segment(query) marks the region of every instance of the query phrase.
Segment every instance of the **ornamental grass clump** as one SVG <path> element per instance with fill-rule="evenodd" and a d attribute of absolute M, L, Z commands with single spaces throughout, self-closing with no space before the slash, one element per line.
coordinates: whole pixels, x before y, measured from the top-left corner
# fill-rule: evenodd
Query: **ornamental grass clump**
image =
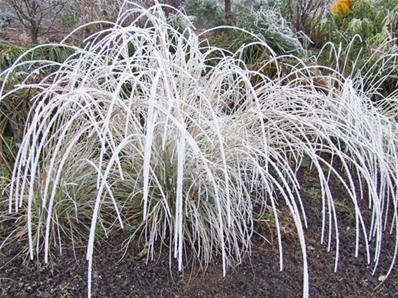
<path fill-rule="evenodd" d="M 336 73 L 329 87 L 319 87 L 310 67 L 304 66 L 297 58 L 287 74 L 279 69 L 279 59 L 264 42 L 258 41 L 272 57 L 263 67 L 273 63 L 278 71 L 272 80 L 260 71 L 249 70 L 240 58 L 247 44 L 234 53 L 227 53 L 200 40 L 190 26 L 181 33 L 168 24 L 161 4 L 146 9 L 126 1 L 116 22 L 85 40 L 84 47 L 70 47 L 75 51 L 65 62 L 29 61 L 37 69 L 57 68 L 39 82 L 30 82 L 28 78 L 8 93 L 1 90 L 1 101 L 19 90 L 31 88 L 32 109 L 15 162 L 9 194 L 9 211 L 23 214 L 31 260 L 43 252 L 46 263 L 53 248 L 61 248 L 63 243 L 78 238 L 87 244 L 88 275 L 90 296 L 95 239 L 100 227 L 107 233 L 130 225 L 132 220 L 140 219 L 140 232 L 148 249 L 148 259 L 153 258 L 157 244 L 167 247 L 176 260 L 179 270 L 184 268 L 185 253 L 192 252 L 205 266 L 216 258 L 221 258 L 224 275 L 230 263 L 239 263 L 246 253 L 250 253 L 257 214 L 270 209 L 274 216 L 280 255 L 280 268 L 283 269 L 282 241 L 278 207 L 286 204 L 296 228 L 303 257 L 303 295 L 308 297 L 309 289 L 305 234 L 306 220 L 305 208 L 296 174 L 304 159 L 309 159 L 319 178 L 322 192 L 322 242 L 327 241 L 329 249 L 336 248 L 336 269 L 339 250 L 339 230 L 334 199 L 328 183 L 332 175 L 340 180 L 350 200 L 356 223 L 356 255 L 362 243 L 365 247 L 368 259 L 378 263 L 384 231 L 388 225 L 393 233 L 397 234 L 397 177 L 398 169 L 397 146 L 397 123 L 393 117 L 373 105 L 366 94 L 357 90 L 350 79 L 344 79 Z M 371 225 L 364 219 L 360 207 L 362 200 L 367 200 L 372 213 Z M 1 75 L 5 79 L 26 62 L 17 62 Z M 359 191 L 355 176 L 367 192 Z M 68 47 L 66 38 L 59 46 Z M 376 253 L 371 253 L 372 242 Z"/>

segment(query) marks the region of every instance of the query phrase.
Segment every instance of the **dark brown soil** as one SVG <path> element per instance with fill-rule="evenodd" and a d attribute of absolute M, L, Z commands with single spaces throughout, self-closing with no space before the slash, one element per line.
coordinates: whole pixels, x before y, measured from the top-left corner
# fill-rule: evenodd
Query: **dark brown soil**
<path fill-rule="evenodd" d="M 222 274 L 221 264 L 212 264 L 204 274 L 194 265 L 182 272 L 177 272 L 173 258 L 170 269 L 169 255 L 162 252 L 155 261 L 147 263 L 145 258 L 139 259 L 139 248 L 133 243 L 124 257 L 119 245 L 125 236 L 121 233 L 110 238 L 109 243 L 97 248 L 94 261 L 93 288 L 93 296 L 98 297 L 253 297 L 302 297 L 302 259 L 298 241 L 293 228 L 287 221 L 284 225 L 284 271 L 279 272 L 279 260 L 277 246 L 255 238 L 251 257 L 246 257 L 241 265 L 229 269 L 225 279 Z M 309 228 L 306 233 L 310 276 L 310 297 L 398 297 L 398 276 L 396 267 L 384 284 L 378 280 L 386 273 L 389 267 L 395 243 L 393 237 L 387 237 L 383 242 L 383 257 L 375 275 L 371 276 L 372 264 L 367 266 L 364 248 L 358 258 L 354 258 L 355 246 L 355 229 L 350 211 L 342 208 L 339 213 L 340 235 L 341 245 L 338 272 L 334 274 L 334 251 L 327 252 L 327 246 L 320 244 L 320 233 L 321 219 L 320 200 L 314 193 L 316 186 L 312 174 L 303 171 L 299 174 L 304 184 L 303 193 L 306 203 Z M 57 258 L 49 265 L 25 260 L 25 255 L 17 254 L 25 243 L 11 244 L 0 256 L 0 297 L 82 297 L 87 295 L 87 265 L 84 258 L 84 249 L 77 250 L 76 260 L 72 251 L 67 249 L 62 257 Z M 333 189 L 338 201 L 345 202 L 344 195 L 339 184 L 334 182 Z M 263 226 L 265 232 L 269 228 Z"/>

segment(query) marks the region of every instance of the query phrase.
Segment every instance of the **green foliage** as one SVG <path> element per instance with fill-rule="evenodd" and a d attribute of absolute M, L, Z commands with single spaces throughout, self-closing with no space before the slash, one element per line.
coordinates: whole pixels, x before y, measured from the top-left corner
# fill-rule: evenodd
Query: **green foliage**
<path fill-rule="evenodd" d="M 374 47 L 378 47 L 382 42 L 396 33 L 396 16 L 398 9 L 398 0 L 383 0 L 379 1 L 363 0 L 354 0 L 348 15 L 345 17 L 341 17 L 335 16 L 330 13 L 327 15 L 326 20 L 319 30 L 324 32 L 323 33 L 324 40 L 320 40 L 319 42 L 331 41 L 335 43 L 340 43 L 348 44 L 355 35 L 359 35 L 367 46 Z"/>
<path fill-rule="evenodd" d="M 317 30 L 320 24 L 320 20 L 322 19 L 325 14 L 326 9 L 330 0 L 281 0 L 280 8 L 283 16 L 289 21 L 294 32 L 301 32 L 308 36 L 312 39 L 314 34 Z"/>
<path fill-rule="evenodd" d="M 59 19 L 59 23 L 64 27 L 71 28 L 76 26 L 79 22 L 79 17 L 77 13 L 75 8 L 68 6 L 63 10 L 63 12 Z"/>
<path fill-rule="evenodd" d="M 207 27 L 210 25 L 219 25 L 224 23 L 224 12 L 222 7 L 218 1 L 214 0 L 186 0 L 184 4 L 185 9 L 189 15 L 195 16 L 194 24 L 199 27 L 203 26 Z"/>
<path fill-rule="evenodd" d="M 5 15 L 1 16 L 0 17 L 0 28 L 4 28 L 8 26 L 9 25 L 11 20 L 9 16 L 3 16 Z"/>
<path fill-rule="evenodd" d="M 37 92 L 29 89 L 18 90 L 5 100 L 0 103 L 0 192 L 2 191 L 2 187 L 6 184 L 12 171 L 14 161 L 17 151 L 17 145 L 21 140 L 31 104 L 28 98 Z M 20 62 L 34 60 L 42 61 L 46 60 L 59 62 L 63 62 L 70 56 L 72 52 L 69 48 L 61 47 L 41 47 L 30 51 L 26 48 L 1 41 L 0 44 L 0 74 L 15 63 L 19 57 L 21 58 Z M 3 82 L 6 77 L 4 73 L 0 78 L 0 87 L 4 84 L 5 91 L 13 88 L 29 75 L 32 82 L 36 82 L 40 80 L 51 72 L 55 70 L 55 66 L 44 68 L 38 71 L 37 67 L 22 65 Z"/>
<path fill-rule="evenodd" d="M 329 13 L 320 27 L 315 44 L 318 48 L 323 47 L 325 43 L 329 43 L 326 47 L 322 49 L 319 55 L 319 63 L 339 69 L 344 76 L 353 78 L 354 80 L 359 79 L 364 76 L 368 77 L 372 77 L 372 82 L 380 81 L 377 87 L 377 91 L 373 93 L 372 99 L 376 99 L 380 98 L 380 94 L 385 95 L 394 91 L 398 83 L 396 72 L 397 39 L 398 5 L 398 0 L 382 0 L 378 1 L 364 0 L 354 0 L 347 16 L 335 16 Z M 371 84 L 374 88 L 374 83 L 368 83 L 361 80 L 362 88 L 367 89 Z"/>
<path fill-rule="evenodd" d="M 319 188 L 311 186 L 312 187 L 309 187 L 306 191 L 310 196 L 312 199 L 316 200 L 320 199 L 320 198 L 322 194 Z"/>
<path fill-rule="evenodd" d="M 266 9 L 281 8 L 282 6 L 282 0 L 242 0 L 244 1 L 240 1 L 235 5 L 234 9 L 236 14 L 239 14 L 243 12 L 241 11 L 246 11 L 248 12 L 253 9 L 253 10 Z"/>
<path fill-rule="evenodd" d="M 191 19 L 195 19 L 196 18 L 191 18 L 182 16 L 178 14 L 172 14 L 168 16 L 168 24 L 169 24 L 174 28 L 180 31 L 181 32 L 187 28 L 189 27 L 192 28 L 193 26 L 192 21 L 195 21 Z"/>
<path fill-rule="evenodd" d="M 339 201 L 336 201 L 335 203 L 335 207 L 337 211 L 339 211 L 346 220 L 352 223 L 354 222 L 355 218 L 355 214 L 352 209 L 347 203 Z"/>
<path fill-rule="evenodd" d="M 11 66 L 14 62 L 22 53 L 26 51 L 26 48 L 21 46 L 13 45 L 3 41 L 0 41 L 0 72 L 1 72 Z"/>
<path fill-rule="evenodd" d="M 268 210 L 262 214 L 262 219 L 265 221 L 274 225 L 276 224 L 276 220 L 273 212 L 271 211 L 273 210 Z"/>
<path fill-rule="evenodd" d="M 289 25 L 282 16 L 280 10 L 276 6 L 271 8 L 261 8 L 260 10 L 242 11 L 236 18 L 236 25 L 245 31 L 233 30 L 220 30 L 212 40 L 215 45 L 234 51 L 245 45 L 252 43 L 266 43 L 272 51 L 278 55 L 289 54 L 302 55 L 304 51 L 297 37 L 290 28 Z M 263 61 L 270 57 L 270 50 L 259 44 L 248 47 L 243 51 L 242 58 L 245 62 L 251 64 Z"/>
<path fill-rule="evenodd" d="M 36 48 L 28 52 L 28 48 L 11 44 L 0 40 L 0 72 L 2 72 L 6 69 L 12 66 L 15 61 L 23 54 L 27 54 L 22 57 L 22 61 L 33 60 L 48 60 L 58 62 L 62 62 L 66 60 L 73 52 L 70 48 L 60 46 L 56 47 L 46 46 Z M 16 77 L 22 77 L 22 75 L 25 75 L 31 71 L 28 67 L 19 67 L 18 72 L 20 72 L 21 76 L 17 75 Z M 16 73 L 12 74 L 15 76 Z"/>

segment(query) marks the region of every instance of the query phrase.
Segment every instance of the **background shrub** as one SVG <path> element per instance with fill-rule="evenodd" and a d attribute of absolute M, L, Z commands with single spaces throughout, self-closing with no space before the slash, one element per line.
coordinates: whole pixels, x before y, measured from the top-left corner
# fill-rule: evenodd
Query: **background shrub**
<path fill-rule="evenodd" d="M 194 22 L 195 26 L 208 28 L 213 26 L 222 24 L 225 22 L 224 17 L 224 12 L 223 8 L 217 0 L 186 0 L 183 5 L 188 15 L 194 15 L 195 17 Z"/>

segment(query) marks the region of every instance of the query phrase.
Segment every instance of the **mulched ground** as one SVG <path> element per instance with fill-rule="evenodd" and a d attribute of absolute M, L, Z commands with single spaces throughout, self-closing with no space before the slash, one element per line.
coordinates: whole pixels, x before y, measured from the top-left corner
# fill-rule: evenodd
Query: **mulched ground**
<path fill-rule="evenodd" d="M 113 235 L 108 243 L 96 248 L 94 263 L 93 296 L 98 297 L 264 297 L 302 297 L 302 258 L 294 230 L 289 228 L 289 223 L 285 223 L 284 248 L 284 271 L 279 272 L 279 261 L 277 245 L 270 244 L 259 239 L 255 239 L 252 255 L 244 259 L 243 263 L 234 268 L 230 268 L 226 278 L 222 276 L 221 264 L 212 264 L 204 274 L 195 264 L 182 272 L 176 271 L 174 259 L 170 269 L 168 253 L 163 253 L 153 262 L 146 263 L 146 259 L 139 257 L 140 249 L 133 243 L 124 257 L 119 245 L 125 237 L 122 233 Z M 375 275 L 371 275 L 372 266 L 366 264 L 366 258 L 363 250 L 358 258 L 354 258 L 355 244 L 355 229 L 353 225 L 352 215 L 348 209 L 340 208 L 339 217 L 341 246 L 338 272 L 334 274 L 334 251 L 327 252 L 326 245 L 320 245 L 320 205 L 315 190 L 317 186 L 313 175 L 309 172 L 301 171 L 300 178 L 304 185 L 303 189 L 309 225 L 306 235 L 310 275 L 310 296 L 317 297 L 398 297 L 398 281 L 397 266 L 384 284 L 377 280 L 387 272 L 395 245 L 393 237 L 387 237 L 383 243 L 383 256 L 382 261 Z M 62 258 L 56 258 L 50 266 L 36 261 L 26 261 L 26 256 L 18 254 L 25 243 L 16 243 L 7 247 L 0 256 L 0 297 L 83 297 L 87 295 L 87 265 L 84 259 L 84 249 L 78 250 L 77 260 L 71 250 L 67 250 Z M 333 182 L 333 190 L 337 200 L 344 206 L 345 195 L 338 183 Z M 268 230 L 264 225 L 263 230 Z"/>

